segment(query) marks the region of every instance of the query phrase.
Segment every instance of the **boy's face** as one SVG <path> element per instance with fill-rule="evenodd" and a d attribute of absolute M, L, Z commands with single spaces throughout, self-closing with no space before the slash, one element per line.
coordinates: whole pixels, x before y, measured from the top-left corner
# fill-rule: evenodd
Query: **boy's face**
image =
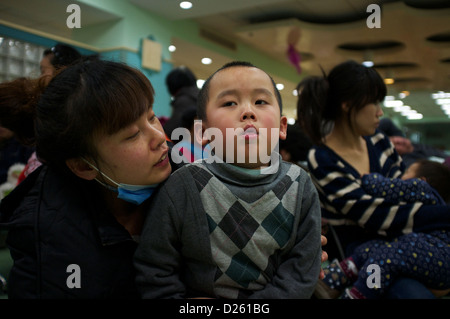
<path fill-rule="evenodd" d="M 280 107 L 276 98 L 272 81 L 264 71 L 254 67 L 234 66 L 220 71 L 211 79 L 209 91 L 209 99 L 206 109 L 206 119 L 203 123 L 205 129 L 214 128 L 221 131 L 223 150 L 215 150 L 215 154 L 228 162 L 232 162 L 236 165 L 248 168 L 260 168 L 269 162 L 261 157 L 270 156 L 279 139 L 286 139 L 287 118 L 280 115 Z M 230 154 L 230 150 L 234 150 L 234 154 Z M 235 146 L 230 148 L 230 143 Z"/>

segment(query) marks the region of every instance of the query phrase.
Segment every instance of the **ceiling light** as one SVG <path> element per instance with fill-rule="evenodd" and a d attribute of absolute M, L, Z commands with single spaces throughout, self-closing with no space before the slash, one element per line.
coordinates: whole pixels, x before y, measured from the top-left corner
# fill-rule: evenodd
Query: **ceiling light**
<path fill-rule="evenodd" d="M 394 109 L 395 112 L 400 112 L 407 111 L 411 110 L 410 106 L 406 105 L 401 105 L 403 106 L 395 106 Z"/>
<path fill-rule="evenodd" d="M 293 96 L 298 96 L 298 92 L 295 88 L 292 92 Z"/>
<path fill-rule="evenodd" d="M 201 63 L 202 61 L 202 64 L 208 65 L 212 63 L 212 59 L 205 57 L 206 58 L 202 58 Z"/>
<path fill-rule="evenodd" d="M 389 85 L 394 83 L 394 79 L 392 78 L 385 78 L 384 81 L 386 85 Z"/>
<path fill-rule="evenodd" d="M 441 99 L 450 98 L 450 93 L 442 92 L 444 91 L 440 91 L 436 93 L 434 93 L 432 94 L 432 98 L 435 99 Z"/>
<path fill-rule="evenodd" d="M 184 1 L 180 3 L 180 8 L 187 10 L 192 8 L 192 3 L 188 1 Z"/>
<path fill-rule="evenodd" d="M 295 118 L 288 118 L 287 121 L 288 124 L 293 125 L 294 125 L 296 121 Z"/>
<path fill-rule="evenodd" d="M 423 115 L 420 113 L 413 113 L 415 114 L 411 114 L 407 115 L 407 118 L 411 120 L 418 120 L 423 118 Z"/>
<path fill-rule="evenodd" d="M 277 89 L 280 91 L 284 89 L 284 84 L 280 83 L 279 83 L 277 84 L 276 85 Z"/>
<path fill-rule="evenodd" d="M 385 100 L 383 104 L 384 104 L 384 106 L 388 108 L 399 107 L 403 105 L 403 102 L 400 100 Z"/>
<path fill-rule="evenodd" d="M 373 67 L 374 63 L 373 61 L 363 61 L 362 64 L 363 65 L 366 67 Z"/>
<path fill-rule="evenodd" d="M 205 80 L 202 79 L 198 79 L 196 82 L 197 87 L 200 89 L 201 89 L 205 81 Z"/>
<path fill-rule="evenodd" d="M 172 45 L 171 44 L 168 48 L 169 51 L 171 52 L 175 52 L 176 50 L 176 46 Z"/>
<path fill-rule="evenodd" d="M 434 102 L 436 102 L 436 104 L 441 105 L 446 104 L 450 104 L 450 99 L 448 98 L 444 98 L 446 99 L 438 99 Z"/>
<path fill-rule="evenodd" d="M 402 99 L 408 96 L 409 96 L 410 92 L 408 91 L 403 91 L 398 94 L 398 95 L 400 99 Z"/>

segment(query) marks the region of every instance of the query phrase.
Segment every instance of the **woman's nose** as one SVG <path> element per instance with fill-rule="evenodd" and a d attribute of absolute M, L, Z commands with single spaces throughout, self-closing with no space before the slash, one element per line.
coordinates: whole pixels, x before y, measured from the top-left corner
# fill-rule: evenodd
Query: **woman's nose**
<path fill-rule="evenodd" d="M 166 136 L 161 126 L 159 125 L 150 125 L 149 135 L 150 137 L 150 145 L 151 149 L 158 149 L 166 140 Z"/>

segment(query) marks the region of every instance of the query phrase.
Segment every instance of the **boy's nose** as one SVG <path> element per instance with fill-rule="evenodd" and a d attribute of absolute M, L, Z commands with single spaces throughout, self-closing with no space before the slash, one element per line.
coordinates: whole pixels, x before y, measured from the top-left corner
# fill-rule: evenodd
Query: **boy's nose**
<path fill-rule="evenodd" d="M 241 119 L 242 121 L 249 120 L 256 120 L 256 115 L 252 108 L 250 107 L 246 107 L 243 111 L 241 115 Z"/>

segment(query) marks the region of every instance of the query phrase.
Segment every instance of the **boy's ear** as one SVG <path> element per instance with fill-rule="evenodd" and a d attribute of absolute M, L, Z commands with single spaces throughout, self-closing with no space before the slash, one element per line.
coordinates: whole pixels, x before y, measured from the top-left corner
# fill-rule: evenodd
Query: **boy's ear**
<path fill-rule="evenodd" d="M 194 138 L 196 143 L 202 146 L 205 146 L 208 142 L 209 144 L 209 140 L 204 138 L 204 134 L 203 134 L 206 129 L 206 128 L 202 120 L 195 120 L 194 123 Z"/>
<path fill-rule="evenodd" d="M 70 159 L 66 160 L 66 164 L 69 169 L 77 176 L 83 179 L 88 180 L 92 180 L 97 177 L 98 172 L 82 159 L 80 158 L 72 158 L 74 159 Z"/>
<path fill-rule="evenodd" d="M 287 118 L 286 116 L 282 116 L 280 120 L 280 130 L 279 137 L 281 140 L 285 140 L 287 137 Z"/>

